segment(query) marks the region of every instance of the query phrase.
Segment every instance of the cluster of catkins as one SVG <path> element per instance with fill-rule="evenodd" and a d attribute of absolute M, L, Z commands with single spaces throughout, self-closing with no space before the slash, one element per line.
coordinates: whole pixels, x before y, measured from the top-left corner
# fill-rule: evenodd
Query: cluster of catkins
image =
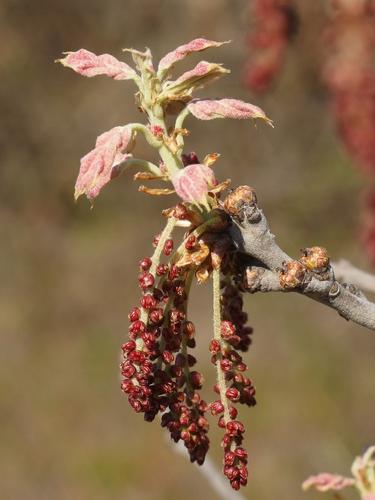
<path fill-rule="evenodd" d="M 374 206 L 375 188 L 374 184 L 375 172 L 375 0 L 322 0 L 327 16 L 324 45 L 322 76 L 330 95 L 330 106 L 339 136 L 351 157 L 370 181 L 370 186 L 363 197 L 363 222 L 362 241 L 369 256 L 375 264 L 375 211 Z M 266 91 L 277 76 L 281 68 L 287 46 L 296 25 L 297 14 L 296 5 L 292 0 L 251 0 L 250 5 L 253 30 L 249 37 L 250 53 L 250 63 L 245 72 L 246 83 L 250 89 L 256 92 Z"/>
<path fill-rule="evenodd" d="M 272 126 L 271 121 L 259 107 L 236 99 L 193 99 L 193 92 L 227 74 L 228 70 L 219 64 L 202 61 L 175 79 L 171 79 L 177 63 L 191 54 L 220 46 L 224 43 L 199 38 L 178 47 L 164 56 L 155 67 L 150 49 L 143 52 L 132 49 L 125 49 L 133 55 L 134 68 L 108 54 L 97 55 L 84 49 L 69 53 L 59 62 L 84 76 L 106 75 L 116 80 L 132 80 L 138 88 L 136 98 L 139 110 L 146 116 L 146 123 L 132 123 L 115 127 L 98 136 L 94 148 L 81 159 L 81 165 L 75 188 L 76 199 L 84 193 L 92 202 L 105 186 L 129 167 L 140 169 L 133 179 L 170 183 L 168 188 L 139 186 L 141 193 L 158 196 L 177 194 L 181 202 L 162 212 L 167 221 L 162 233 L 154 238 L 154 253 L 139 262 L 140 300 L 129 313 L 129 339 L 122 345 L 121 386 L 133 410 L 143 414 L 146 421 L 152 421 L 158 416 L 174 441 L 183 441 L 192 462 L 203 463 L 209 447 L 207 413 L 218 416 L 218 425 L 223 429 L 224 473 L 235 490 L 247 483 L 247 454 L 242 445 L 245 427 L 237 418 L 236 403 L 255 406 L 255 388 L 245 373 L 247 368 L 241 355 L 250 346 L 252 329 L 246 326 L 247 316 L 243 309 L 242 297 L 234 281 L 236 274 L 236 253 L 228 233 L 231 220 L 245 201 L 252 202 L 255 194 L 251 188 L 243 186 L 220 198 L 231 181 L 218 182 L 212 168 L 219 155 L 209 152 L 201 163 L 195 153 L 184 154 L 184 137 L 190 133 L 182 124 L 189 115 L 201 120 L 210 120 L 218 118 L 261 119 Z M 196 359 L 192 353 L 196 343 L 195 325 L 188 317 L 188 303 L 192 281 L 205 282 L 211 277 L 213 285 L 214 334 L 209 346 L 217 376 L 214 401 L 207 404 L 200 395 L 204 377 L 195 369 Z M 160 158 L 159 165 L 132 156 L 138 134 L 142 134 L 149 145 L 157 151 Z M 185 231 L 179 245 L 174 245 L 175 229 L 183 227 Z"/>
<path fill-rule="evenodd" d="M 247 368 L 240 353 L 247 351 L 251 341 L 252 328 L 246 326 L 247 315 L 243 310 L 242 296 L 232 278 L 235 273 L 235 252 L 225 231 L 228 224 L 227 212 L 218 210 L 218 222 L 200 237 L 195 236 L 195 223 L 185 235 L 176 255 L 172 239 L 161 234 L 154 238 L 155 251 L 153 256 L 141 259 L 139 263 L 139 283 L 141 294 L 140 303 L 129 312 L 129 340 L 122 345 L 123 359 L 121 366 L 122 381 L 121 387 L 134 411 L 144 414 L 145 420 L 152 421 L 159 414 L 162 426 L 168 429 L 174 441 L 182 440 L 189 453 L 192 462 L 203 463 L 209 447 L 207 412 L 219 417 L 218 425 L 224 430 L 222 445 L 224 449 L 224 472 L 234 489 L 247 484 L 247 453 L 241 445 L 245 429 L 243 423 L 238 420 L 235 404 L 255 405 L 255 388 L 245 373 Z M 199 281 L 206 281 L 205 270 L 210 274 L 215 269 L 221 269 L 220 290 L 220 334 L 209 342 L 212 361 L 222 375 L 222 380 L 214 386 L 215 400 L 207 404 L 200 396 L 203 380 L 201 373 L 195 370 L 196 359 L 191 353 L 196 344 L 195 325 L 188 319 L 187 310 L 191 281 L 195 273 Z M 177 218 L 180 222 L 196 220 L 196 216 L 185 204 L 181 203 L 163 213 L 169 217 Z M 160 251 L 164 261 L 156 264 Z"/>

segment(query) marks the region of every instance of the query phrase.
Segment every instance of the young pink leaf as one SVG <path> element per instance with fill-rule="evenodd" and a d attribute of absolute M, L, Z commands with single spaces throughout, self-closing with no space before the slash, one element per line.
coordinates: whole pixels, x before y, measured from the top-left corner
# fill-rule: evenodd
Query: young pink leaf
<path fill-rule="evenodd" d="M 235 99 L 225 98 L 223 99 L 197 99 L 190 102 L 187 107 L 190 112 L 197 118 L 203 120 L 209 120 L 219 118 L 248 119 L 255 119 L 259 118 L 264 120 L 272 126 L 272 122 L 266 115 L 262 109 L 257 106 Z"/>
<path fill-rule="evenodd" d="M 133 132 L 131 126 L 118 126 L 102 134 L 97 138 L 95 148 L 92 150 L 81 159 L 80 168 L 75 187 L 75 200 L 84 193 L 91 200 L 98 196 L 101 190 L 110 180 L 118 175 L 119 171 L 116 167 L 132 155 L 125 154 L 132 148 Z"/>
<path fill-rule="evenodd" d="M 176 175 L 172 177 L 172 183 L 177 193 L 184 201 L 191 202 L 202 202 L 210 189 L 214 187 L 217 183 L 213 170 L 205 165 L 199 164 L 191 164 L 179 171 Z"/>
<path fill-rule="evenodd" d="M 190 54 L 194 52 L 198 52 L 214 47 L 218 47 L 229 42 L 218 42 L 201 38 L 197 38 L 186 44 L 180 46 L 175 49 L 167 54 L 160 60 L 158 68 L 158 72 L 163 72 L 167 71 L 177 62 L 183 59 Z"/>
<path fill-rule="evenodd" d="M 319 491 L 324 492 L 332 490 L 337 491 L 345 488 L 349 486 L 353 486 L 355 483 L 355 479 L 345 477 L 338 475 L 327 473 L 322 473 L 315 476 L 309 477 L 302 485 L 303 490 L 307 490 L 311 487 L 315 487 Z"/>
<path fill-rule="evenodd" d="M 64 58 L 57 61 L 64 65 L 72 69 L 83 76 L 90 77 L 101 75 L 105 75 L 116 80 L 125 80 L 134 78 L 136 75 L 135 71 L 125 63 L 118 60 L 111 55 L 107 54 L 97 55 L 84 49 L 81 49 L 75 52 L 66 52 L 67 56 Z"/>
<path fill-rule="evenodd" d="M 205 62 L 207 61 L 200 61 L 193 69 L 182 74 L 177 80 L 169 82 L 165 86 L 164 91 L 161 95 L 165 97 L 169 95 L 190 95 L 192 91 L 214 81 L 221 76 L 230 72 L 230 71 L 224 68 L 220 64 Z"/>

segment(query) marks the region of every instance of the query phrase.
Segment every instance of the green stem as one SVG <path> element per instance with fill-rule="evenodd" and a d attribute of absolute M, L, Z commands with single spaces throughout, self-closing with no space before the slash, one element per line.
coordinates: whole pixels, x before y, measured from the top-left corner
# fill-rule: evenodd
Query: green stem
<path fill-rule="evenodd" d="M 186 336 L 183 336 L 181 345 L 182 347 L 181 351 L 185 358 L 186 362 L 184 366 L 185 383 L 186 389 L 186 394 L 191 395 L 194 391 L 194 390 L 191 384 L 189 366 L 187 360 L 188 359 L 187 340 Z M 186 296 L 187 294 L 185 305 L 185 313 L 187 314 L 188 297 L 189 297 L 190 290 L 194 275 L 194 271 L 190 271 L 186 279 L 185 288 Z"/>
<path fill-rule="evenodd" d="M 119 167 L 122 171 L 128 168 L 132 167 L 136 167 L 150 172 L 156 176 L 161 176 L 162 174 L 158 166 L 151 162 L 144 160 L 136 158 L 131 158 L 129 159 L 124 161 Z"/>
<path fill-rule="evenodd" d="M 214 335 L 214 339 L 218 341 L 220 344 L 221 349 L 225 346 L 221 337 L 221 315 L 220 292 L 220 269 L 214 269 L 212 274 L 213 276 L 213 315 Z M 231 420 L 229 410 L 228 401 L 226 395 L 227 386 L 226 385 L 225 375 L 221 367 L 222 354 L 221 350 L 217 355 L 216 367 L 217 371 L 217 382 L 219 390 L 221 403 L 224 405 L 224 422 L 227 423 Z"/>
<path fill-rule="evenodd" d="M 189 112 L 187 105 L 179 114 L 175 122 L 175 129 L 182 129 L 185 118 L 188 116 Z M 178 145 L 180 149 L 182 149 L 184 145 L 184 138 L 182 134 L 178 134 L 176 138 L 177 145 Z"/>
<path fill-rule="evenodd" d="M 160 236 L 158 243 L 155 249 L 154 253 L 151 258 L 152 264 L 149 271 L 155 278 L 156 276 L 156 269 L 160 262 L 161 257 L 165 243 L 170 237 L 176 224 L 177 220 L 173 217 L 168 220 L 167 224 L 164 229 Z M 147 324 L 149 315 L 148 310 L 142 308 L 141 313 L 140 320 Z M 143 340 L 137 337 L 136 344 L 138 350 L 143 350 L 144 346 Z"/>
<path fill-rule="evenodd" d="M 182 161 L 177 155 L 173 154 L 167 146 L 163 143 L 159 148 L 159 154 L 165 165 L 171 177 L 178 173 L 183 167 Z"/>
<path fill-rule="evenodd" d="M 154 146 L 158 149 L 159 154 L 167 169 L 168 173 L 172 176 L 176 174 L 180 170 L 184 167 L 181 159 L 179 155 L 172 152 L 164 141 L 157 141 Z M 150 125 L 154 126 L 158 126 L 162 128 L 165 134 L 167 134 L 167 129 L 164 117 L 162 115 L 162 110 L 160 105 L 156 105 L 150 108 L 149 107 L 145 108 L 147 109 Z M 150 134 L 152 135 L 150 131 L 147 129 Z"/>
<path fill-rule="evenodd" d="M 144 136 L 149 145 L 157 149 L 159 149 L 162 143 L 162 141 L 156 138 L 149 129 L 146 125 L 139 123 L 134 123 L 132 124 L 131 125 L 133 130 L 139 132 L 141 132 Z"/>

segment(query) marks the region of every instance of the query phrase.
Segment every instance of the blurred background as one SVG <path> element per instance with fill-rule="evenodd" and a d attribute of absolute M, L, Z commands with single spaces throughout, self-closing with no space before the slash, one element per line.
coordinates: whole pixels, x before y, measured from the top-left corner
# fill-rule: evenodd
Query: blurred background
<path fill-rule="evenodd" d="M 176 454 L 157 422 L 149 424 L 131 410 L 119 387 L 119 349 L 127 334 L 127 312 L 139 300 L 137 261 L 152 252 L 152 236 L 161 230 L 161 209 L 172 204 L 172 198 L 157 199 L 138 193 L 130 175 L 119 178 L 103 191 L 92 210 L 85 199 L 73 203 L 73 189 L 81 157 L 93 147 L 97 135 L 117 125 L 141 120 L 134 103 L 132 82 L 114 82 L 104 77 L 85 79 L 53 62 L 65 51 L 83 48 L 127 59 L 121 52 L 122 47 L 151 48 L 156 60 L 177 46 L 199 36 L 215 40 L 232 40 L 231 44 L 191 58 L 177 67 L 181 72 L 202 59 L 223 63 L 233 72 L 198 95 L 240 98 L 261 106 L 275 122 L 275 129 L 240 121 L 185 122 L 191 131 L 186 147 L 201 156 L 214 151 L 222 155 L 215 168 L 219 178 L 254 186 L 280 245 L 297 258 L 300 248 L 317 244 L 327 247 L 334 260 L 345 257 L 360 268 L 371 270 L 357 237 L 360 214 L 359 194 L 366 181 L 354 167 L 338 139 L 327 105 L 327 91 L 320 78 L 320 62 L 325 49 L 323 36 L 324 2 L 299 1 L 300 27 L 289 46 L 282 72 L 269 92 L 258 97 L 244 85 L 243 70 L 250 51 L 246 43 L 251 17 L 248 0 L 66 0 L 62 2 L 42 0 L 2 0 L 0 7 L 0 116 L 0 233 L 0 486 L 1 498 L 9 500 L 153 500 L 218 498 L 206 481 L 183 456 Z M 240 412 L 247 429 L 245 445 L 250 455 L 250 480 L 242 495 L 256 500 L 318 498 L 318 494 L 301 492 L 300 484 L 308 475 L 325 470 L 347 474 L 353 457 L 374 442 L 375 381 L 375 334 L 340 318 L 335 312 L 297 295 L 247 295 L 246 304 L 254 330 L 254 344 L 245 358 L 257 389 L 258 406 Z M 197 326 L 197 357 L 206 381 L 203 395 L 210 400 L 214 375 L 207 348 L 211 333 L 210 283 L 195 289 L 190 313 Z M 212 418 L 210 457 L 221 467 L 220 431 Z M 137 156 L 155 160 L 143 142 L 138 143 Z"/>

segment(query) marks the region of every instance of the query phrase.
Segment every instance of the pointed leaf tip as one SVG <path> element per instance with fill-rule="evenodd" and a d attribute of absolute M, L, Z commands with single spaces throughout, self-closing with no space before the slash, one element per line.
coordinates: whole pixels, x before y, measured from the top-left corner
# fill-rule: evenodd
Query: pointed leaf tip
<path fill-rule="evenodd" d="M 235 99 L 225 98 L 223 99 L 197 99 L 190 102 L 187 107 L 190 112 L 197 118 L 203 120 L 209 120 L 219 118 L 246 119 L 264 119 L 269 125 L 273 127 L 273 122 L 268 118 L 263 110 L 257 106 Z"/>
<path fill-rule="evenodd" d="M 167 82 L 161 95 L 160 94 L 161 99 L 171 99 L 176 95 L 180 97 L 185 96 L 190 96 L 193 91 L 206 85 L 214 81 L 220 77 L 231 72 L 220 64 L 207 62 L 208 61 L 200 61 L 193 69 L 184 73 L 174 81 Z"/>
<path fill-rule="evenodd" d="M 166 72 L 172 68 L 174 64 L 183 59 L 192 53 L 202 51 L 211 48 L 219 47 L 224 44 L 229 43 L 229 41 L 217 42 L 212 40 L 208 40 L 204 38 L 197 38 L 185 44 L 183 44 L 167 54 L 160 60 L 158 68 L 158 72 Z"/>
<path fill-rule="evenodd" d="M 119 165 L 131 156 L 127 152 L 131 149 L 134 135 L 131 126 L 118 126 L 102 134 L 97 138 L 95 148 L 88 153 L 81 159 L 80 168 L 75 187 L 75 199 L 77 200 L 81 195 L 85 194 L 90 201 L 98 196 L 102 188 L 114 178 L 119 175 Z"/>
<path fill-rule="evenodd" d="M 105 75 L 116 80 L 122 80 L 133 79 L 136 75 L 135 71 L 125 63 L 118 60 L 113 55 L 107 54 L 97 55 L 85 49 L 79 49 L 78 51 L 72 52 L 66 52 L 66 57 L 58 60 L 55 62 L 60 62 L 63 66 L 68 67 L 83 76 L 90 77 L 101 75 Z"/>

